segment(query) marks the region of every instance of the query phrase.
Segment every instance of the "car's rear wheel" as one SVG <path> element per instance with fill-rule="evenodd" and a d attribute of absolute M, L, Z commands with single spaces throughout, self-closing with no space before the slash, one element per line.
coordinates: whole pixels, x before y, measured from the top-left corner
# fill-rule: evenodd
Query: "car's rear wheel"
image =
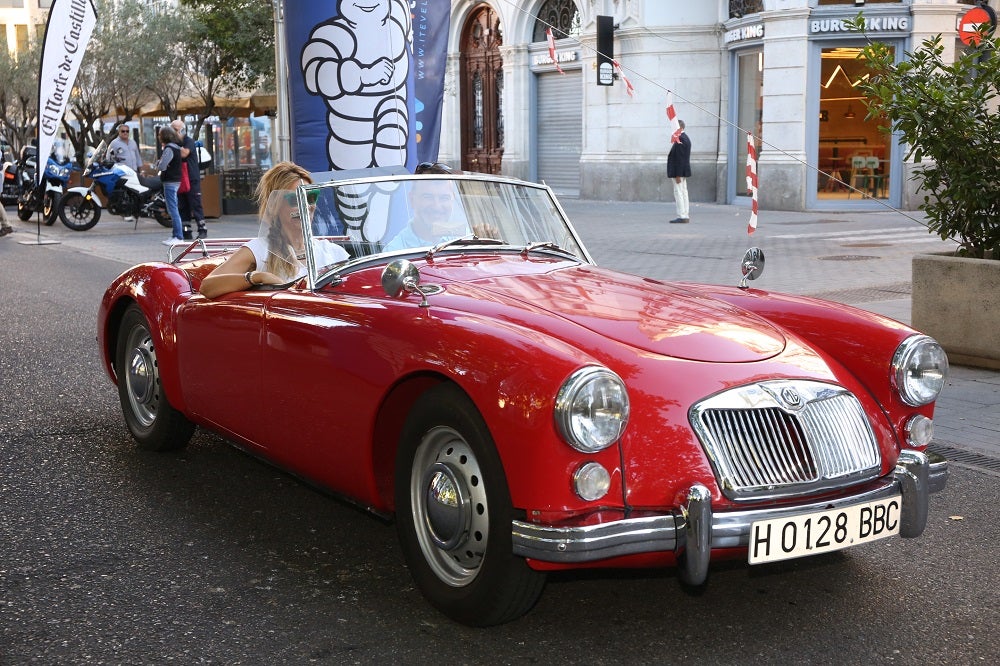
<path fill-rule="evenodd" d="M 120 401 L 125 421 L 139 448 L 159 451 L 176 449 L 185 446 L 192 437 L 195 427 L 185 416 L 171 406 L 163 392 L 160 379 L 157 355 L 147 320 L 137 305 L 131 305 L 125 312 L 120 326 L 116 352 L 116 369 Z"/>
<path fill-rule="evenodd" d="M 395 489 L 397 527 L 404 556 L 419 589 L 434 606 L 456 621 L 473 626 L 490 626 L 513 620 L 531 609 L 543 590 L 546 576 L 529 568 L 523 559 L 513 554 L 511 531 L 514 514 L 504 472 L 488 429 L 470 399 L 455 386 L 445 384 L 429 391 L 417 401 L 405 424 L 396 464 Z"/>

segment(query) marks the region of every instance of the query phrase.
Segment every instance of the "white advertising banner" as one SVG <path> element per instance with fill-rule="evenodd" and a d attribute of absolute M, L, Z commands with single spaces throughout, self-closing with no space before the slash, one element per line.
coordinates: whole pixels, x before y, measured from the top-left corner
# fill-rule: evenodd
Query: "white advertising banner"
<path fill-rule="evenodd" d="M 36 169 L 36 179 L 40 179 L 45 162 L 58 132 L 87 46 L 96 24 L 97 16 L 92 0 L 53 0 L 50 10 L 44 38 L 40 70 L 38 104 L 38 163 L 40 168 Z"/>

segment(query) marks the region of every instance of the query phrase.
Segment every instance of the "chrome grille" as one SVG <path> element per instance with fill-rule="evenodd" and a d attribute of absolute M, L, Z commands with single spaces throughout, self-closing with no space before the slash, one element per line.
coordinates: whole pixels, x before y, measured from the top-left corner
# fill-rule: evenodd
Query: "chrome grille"
<path fill-rule="evenodd" d="M 800 380 L 763 382 L 730 390 L 703 401 L 692 409 L 692 423 L 710 459 L 722 492 L 731 499 L 757 499 L 800 494 L 851 483 L 877 476 L 880 468 L 880 453 L 871 427 L 858 399 L 844 388 L 824 383 Z"/>

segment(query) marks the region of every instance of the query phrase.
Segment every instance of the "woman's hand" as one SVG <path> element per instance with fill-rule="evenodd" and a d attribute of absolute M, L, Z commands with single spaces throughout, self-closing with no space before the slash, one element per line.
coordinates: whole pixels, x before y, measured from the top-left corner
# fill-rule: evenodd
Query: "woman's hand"
<path fill-rule="evenodd" d="M 251 271 L 249 274 L 249 283 L 255 286 L 264 285 L 279 285 L 289 282 L 272 273 L 265 271 Z"/>

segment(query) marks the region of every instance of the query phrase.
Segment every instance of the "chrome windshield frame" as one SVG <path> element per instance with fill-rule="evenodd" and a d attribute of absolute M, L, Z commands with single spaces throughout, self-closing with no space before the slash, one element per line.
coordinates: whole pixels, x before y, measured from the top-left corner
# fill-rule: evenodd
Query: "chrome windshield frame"
<path fill-rule="evenodd" d="M 424 175 L 404 174 L 384 174 L 372 176 L 356 176 L 354 171 L 351 177 L 301 185 L 296 188 L 299 210 L 302 222 L 308 268 L 307 275 L 307 288 L 313 290 L 337 280 L 337 276 L 350 272 L 359 266 L 372 264 L 373 260 L 380 262 L 401 256 L 426 255 L 428 248 L 411 248 L 380 252 L 362 256 L 353 256 L 347 260 L 333 265 L 332 269 L 320 273 L 321 267 L 317 266 L 312 240 L 317 237 L 313 231 L 313 213 L 310 209 L 307 197 L 309 193 L 334 189 L 385 183 L 395 185 L 430 180 L 477 182 L 528 189 L 543 194 L 551 206 L 553 217 L 561 222 L 566 234 L 579 248 L 579 253 L 565 250 L 559 255 L 565 257 L 568 252 L 585 263 L 593 265 L 595 262 L 552 190 L 547 185 L 494 175 L 465 173 Z M 497 244 L 495 240 L 485 241 L 483 244 L 464 244 L 454 249 L 460 251 L 487 249 L 496 252 L 522 252 L 525 248 L 524 243 Z"/>

